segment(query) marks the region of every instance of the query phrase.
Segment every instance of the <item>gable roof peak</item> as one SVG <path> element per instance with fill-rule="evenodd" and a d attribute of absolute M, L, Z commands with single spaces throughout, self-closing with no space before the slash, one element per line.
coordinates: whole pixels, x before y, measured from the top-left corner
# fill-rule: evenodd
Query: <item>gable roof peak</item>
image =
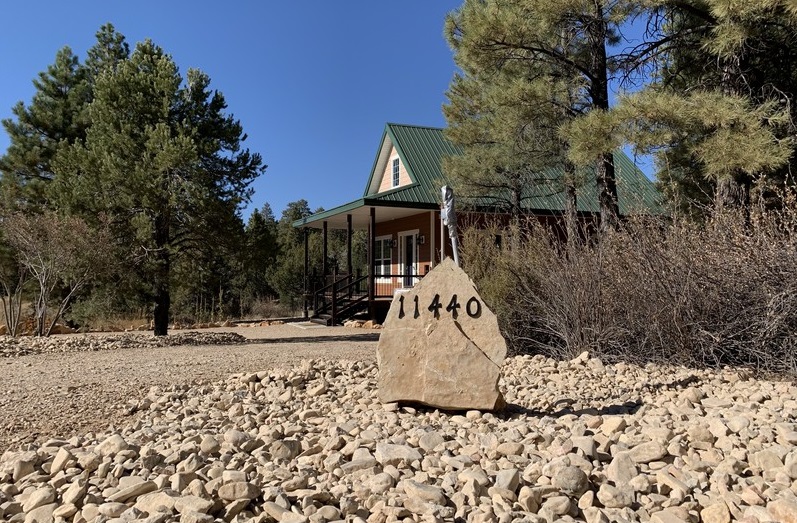
<path fill-rule="evenodd" d="M 425 129 L 435 131 L 442 131 L 445 129 L 441 127 L 412 124 L 405 124 L 393 122 L 388 122 L 385 127 L 398 127 L 420 129 Z"/>

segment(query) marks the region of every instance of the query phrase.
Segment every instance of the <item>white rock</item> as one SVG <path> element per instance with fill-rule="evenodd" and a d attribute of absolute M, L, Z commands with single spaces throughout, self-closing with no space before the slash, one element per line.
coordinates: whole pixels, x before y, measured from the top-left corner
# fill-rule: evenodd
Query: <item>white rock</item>
<path fill-rule="evenodd" d="M 629 457 L 636 463 L 649 463 L 653 461 L 657 461 L 667 456 L 667 448 L 658 441 L 651 441 L 637 445 L 629 450 Z"/>
<path fill-rule="evenodd" d="M 404 480 L 399 485 L 409 497 L 418 499 L 422 501 L 429 502 L 440 505 L 445 505 L 446 499 L 442 489 L 431 485 L 427 485 L 413 480 Z"/>
<path fill-rule="evenodd" d="M 631 457 L 628 452 L 622 452 L 615 455 L 606 469 L 607 478 L 618 486 L 627 484 L 633 478 L 639 474 L 638 468 L 635 462 Z"/>
<path fill-rule="evenodd" d="M 188 496 L 182 496 L 174 499 L 174 509 L 178 512 L 182 514 L 194 512 L 206 514 L 213 506 L 213 501 L 195 496 L 190 495 Z"/>
<path fill-rule="evenodd" d="M 634 501 L 634 496 L 632 490 L 626 487 L 620 487 L 620 488 L 607 484 L 602 484 L 597 493 L 597 497 L 601 504 L 608 508 L 619 508 L 630 507 Z"/>
<path fill-rule="evenodd" d="M 222 485 L 219 489 L 218 494 L 221 499 L 230 501 L 242 499 L 252 500 L 260 495 L 261 491 L 259 487 L 249 482 L 238 481 L 236 482 L 229 483 Z"/>
<path fill-rule="evenodd" d="M 118 434 L 113 434 L 101 442 L 96 449 L 100 456 L 114 456 L 118 453 L 129 448 L 128 444 L 122 436 Z"/>
<path fill-rule="evenodd" d="M 54 488 L 49 485 L 47 485 L 32 492 L 22 506 L 22 510 L 27 513 L 41 506 L 52 503 L 55 499 L 56 493 Z"/>
<path fill-rule="evenodd" d="M 399 465 L 402 461 L 406 463 L 410 463 L 414 461 L 420 461 L 422 457 L 418 450 L 407 445 L 399 445 L 380 442 L 376 444 L 376 449 L 374 456 L 377 462 L 383 465 Z"/>
<path fill-rule="evenodd" d="M 53 513 L 58 506 L 57 502 L 40 506 L 26 513 L 24 520 L 24 523 L 54 523 L 54 518 Z"/>
<path fill-rule="evenodd" d="M 582 495 L 589 488 L 589 479 L 584 471 L 577 467 L 572 466 L 568 466 L 561 469 L 556 476 L 553 477 L 553 486 L 569 496 L 578 497 Z"/>

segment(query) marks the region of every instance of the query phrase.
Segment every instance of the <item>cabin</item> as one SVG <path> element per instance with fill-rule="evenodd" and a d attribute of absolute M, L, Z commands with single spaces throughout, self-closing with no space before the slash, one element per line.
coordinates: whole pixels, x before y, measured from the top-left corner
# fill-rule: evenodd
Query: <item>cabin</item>
<path fill-rule="evenodd" d="M 383 318 L 395 294 L 413 286 L 441 260 L 451 255 L 451 246 L 440 218 L 441 187 L 447 184 L 442 168 L 443 157 L 461 154 L 459 149 L 445 139 L 442 129 L 437 128 L 387 123 L 362 196 L 343 205 L 294 221 L 294 227 L 305 229 L 305 285 L 304 314 L 329 325 L 341 323 L 355 314 L 366 311 L 373 320 Z M 615 157 L 619 202 L 621 214 L 658 206 L 659 194 L 654 185 L 623 152 L 616 152 Z M 555 227 L 562 222 L 566 199 L 560 179 L 563 173 L 551 168 L 542 178 L 550 182 L 526 188 L 521 203 L 527 214 Z M 457 196 L 457 212 L 460 222 L 467 216 L 507 216 L 498 199 L 486 196 L 465 202 Z M 334 271 L 329 268 L 327 250 L 329 232 L 336 229 L 345 231 L 347 256 L 345 268 Z M 593 220 L 599 211 L 595 183 L 588 183 L 577 191 L 578 212 L 581 220 Z M 352 256 L 352 235 L 355 230 L 367 230 L 367 258 L 364 269 L 357 273 Z M 311 267 L 307 247 L 308 229 L 321 229 L 323 249 L 321 267 Z"/>

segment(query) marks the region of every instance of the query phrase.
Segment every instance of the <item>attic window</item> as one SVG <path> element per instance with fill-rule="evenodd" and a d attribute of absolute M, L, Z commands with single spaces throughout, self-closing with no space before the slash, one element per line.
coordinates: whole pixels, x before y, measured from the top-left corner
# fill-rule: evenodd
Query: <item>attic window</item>
<path fill-rule="evenodd" d="M 399 158 L 394 158 L 392 161 L 392 187 L 399 187 L 399 168 L 400 162 Z"/>

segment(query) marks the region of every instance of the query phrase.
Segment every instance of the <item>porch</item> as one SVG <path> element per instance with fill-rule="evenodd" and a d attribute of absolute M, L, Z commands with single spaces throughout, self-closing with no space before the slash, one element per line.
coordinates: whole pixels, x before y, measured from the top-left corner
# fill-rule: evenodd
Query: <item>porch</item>
<path fill-rule="evenodd" d="M 303 316 L 330 325 L 339 324 L 358 313 L 367 313 L 369 318 L 378 321 L 385 314 L 395 293 L 413 286 L 436 265 L 445 253 L 441 251 L 441 237 L 439 211 L 435 205 L 418 204 L 411 206 L 363 198 L 352 203 L 298 220 L 293 225 L 304 229 L 304 291 Z M 345 267 L 337 267 L 329 263 L 329 235 L 334 230 L 345 230 Z M 320 267 L 311 267 L 309 241 L 311 228 L 320 230 L 322 250 Z M 364 264 L 353 259 L 353 234 L 356 229 L 366 231 L 366 259 Z"/>

